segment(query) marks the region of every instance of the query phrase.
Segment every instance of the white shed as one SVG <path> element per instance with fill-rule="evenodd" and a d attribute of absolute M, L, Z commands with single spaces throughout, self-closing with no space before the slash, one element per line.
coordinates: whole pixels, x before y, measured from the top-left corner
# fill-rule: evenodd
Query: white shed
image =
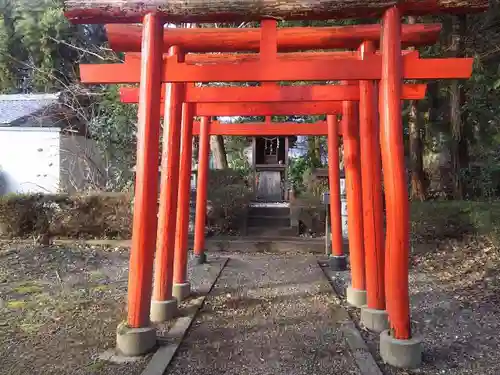
<path fill-rule="evenodd" d="M 100 187 L 106 182 L 99 153 L 96 148 L 94 141 L 83 135 L 81 129 L 67 132 L 68 114 L 64 112 L 64 119 L 61 119 L 59 94 L 42 94 L 38 95 L 0 95 L 0 194 L 15 193 L 49 193 L 66 192 L 70 193 Z"/>

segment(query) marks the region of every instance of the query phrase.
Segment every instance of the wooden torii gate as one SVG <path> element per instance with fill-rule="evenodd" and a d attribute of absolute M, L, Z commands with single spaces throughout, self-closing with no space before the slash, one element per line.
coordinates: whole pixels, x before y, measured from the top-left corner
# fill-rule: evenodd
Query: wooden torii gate
<path fill-rule="evenodd" d="M 129 280 L 129 312 L 127 326 L 118 328 L 117 347 L 127 354 L 140 354 L 154 347 L 154 331 L 149 324 L 149 308 L 154 241 L 150 228 L 156 228 L 156 179 L 162 83 L 166 83 L 165 108 L 166 135 L 174 153 L 169 158 L 164 155 L 164 182 L 178 173 L 178 134 L 182 102 L 183 82 L 235 82 L 256 81 L 264 83 L 282 81 L 360 81 L 359 113 L 361 124 L 361 141 L 368 147 L 362 149 L 363 179 L 359 166 L 359 135 L 356 131 L 357 117 L 357 101 L 344 100 L 340 109 L 333 104 L 322 113 L 342 112 L 344 144 L 348 150 L 346 154 L 352 173 L 347 180 L 356 194 L 351 194 L 358 220 L 353 227 L 359 242 L 351 244 L 352 284 L 351 295 L 363 296 L 364 283 L 365 257 L 369 308 L 371 292 L 376 300 L 386 292 L 380 314 L 385 307 L 389 313 L 390 329 L 381 333 L 380 349 L 382 358 L 390 364 L 401 367 L 419 365 L 421 358 L 421 340 L 411 334 L 409 313 L 408 276 L 409 218 L 401 120 L 402 79 L 469 78 L 473 62 L 469 59 L 421 59 L 411 55 L 402 56 L 402 14 L 421 14 L 481 11 L 488 7 L 485 0 L 434 0 L 423 2 L 378 0 L 353 4 L 340 0 L 331 0 L 290 2 L 283 6 L 273 1 L 254 2 L 249 0 L 237 2 L 209 0 L 200 7 L 201 2 L 181 1 L 94 0 L 86 2 L 66 0 L 67 15 L 70 20 L 81 23 L 130 23 L 143 21 L 140 63 L 127 61 L 127 66 L 81 66 L 81 76 L 85 82 L 116 83 L 140 83 L 139 101 L 138 166 L 137 170 L 132 253 Z M 165 22 L 204 22 L 265 19 L 269 17 L 285 19 L 379 16 L 383 17 L 380 29 L 380 55 L 375 52 L 374 39 L 361 39 L 361 55 L 359 59 L 333 57 L 319 53 L 317 58 L 296 56 L 291 58 L 278 55 L 278 35 L 269 22 L 264 22 L 260 40 L 260 55 L 255 59 L 201 63 L 189 63 L 188 50 L 179 45 L 171 45 L 168 58 L 163 59 L 165 39 L 170 33 L 163 28 Z M 365 161 L 374 162 L 369 153 L 377 149 L 376 87 L 374 81 L 379 81 L 380 139 L 387 211 L 387 224 L 385 274 L 387 282 L 381 282 L 380 266 L 384 258 L 381 243 L 381 228 L 376 200 L 379 193 L 374 183 L 380 167 L 375 164 L 365 180 Z M 361 202 L 366 200 L 370 211 L 370 229 L 376 236 L 373 251 L 364 252 L 362 238 L 369 233 L 363 227 Z M 231 106 L 239 103 L 195 103 L 197 114 L 202 116 L 200 128 L 208 127 L 208 117 L 214 108 L 200 110 L 205 106 Z M 267 103 L 254 105 L 274 114 L 285 106 Z M 164 251 L 157 261 L 164 267 L 171 262 L 172 254 Z M 204 44 L 204 40 L 189 34 L 190 45 Z M 176 203 L 175 191 L 164 194 L 163 187 L 161 196 L 168 195 L 167 202 Z M 175 215 L 174 204 L 169 204 L 160 211 Z M 333 129 L 329 134 L 337 134 L 332 116 L 328 116 L 328 127 Z M 168 281 L 159 285 L 155 281 L 155 288 L 168 289 Z M 335 166 L 332 154 L 329 167 Z M 184 113 L 192 106 L 186 103 Z M 334 144 L 334 137 L 329 137 L 329 143 Z M 157 301 L 166 305 L 171 301 Z"/>

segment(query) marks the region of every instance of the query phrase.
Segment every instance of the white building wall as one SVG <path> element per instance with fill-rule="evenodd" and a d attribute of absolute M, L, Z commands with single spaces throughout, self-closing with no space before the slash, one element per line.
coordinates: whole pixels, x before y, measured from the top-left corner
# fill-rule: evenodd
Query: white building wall
<path fill-rule="evenodd" d="M 0 193 L 55 193 L 59 191 L 60 151 L 60 128 L 0 127 Z"/>

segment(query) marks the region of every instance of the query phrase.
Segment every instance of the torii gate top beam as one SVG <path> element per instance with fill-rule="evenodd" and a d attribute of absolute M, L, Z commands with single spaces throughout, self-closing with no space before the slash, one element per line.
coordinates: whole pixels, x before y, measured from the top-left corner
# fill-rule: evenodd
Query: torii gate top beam
<path fill-rule="evenodd" d="M 266 0 L 239 0 L 238 2 L 226 0 L 84 0 L 65 0 L 66 17 L 72 22 L 85 24 L 94 23 L 133 23 L 141 21 L 142 17 L 149 13 L 158 13 L 164 17 L 165 22 L 216 22 L 253 21 L 267 18 L 288 20 L 378 17 L 387 9 L 397 4 L 403 13 L 407 14 L 420 15 L 442 13 L 469 13 L 483 11 L 488 8 L 488 0 L 373 0 L 290 0 L 286 1 Z"/>
<path fill-rule="evenodd" d="M 328 134 L 327 124 L 326 121 L 320 121 L 313 123 L 294 123 L 290 122 L 282 123 L 247 123 L 225 124 L 221 123 L 218 121 L 211 121 L 209 125 L 209 134 L 214 135 L 237 136 L 286 136 L 290 135 L 299 136 L 320 136 Z M 200 123 L 197 121 L 193 121 L 193 135 L 200 135 Z M 341 129 L 339 126 L 339 135 L 343 135 Z"/>
<path fill-rule="evenodd" d="M 278 28 L 276 38 L 278 52 L 293 52 L 303 50 L 340 49 L 346 48 L 355 49 L 364 41 L 373 41 L 378 43 L 380 38 L 380 25 L 375 24 L 371 25 L 362 25 L 335 27 L 298 27 Z M 166 52 L 170 46 L 177 45 L 185 52 L 259 52 L 260 48 L 261 34 L 261 28 L 199 28 L 183 29 L 169 28 L 164 33 L 164 51 Z M 136 25 L 126 25 L 110 24 L 106 26 L 109 44 L 113 50 L 123 52 L 141 52 L 142 26 Z M 438 39 L 442 26 L 438 24 L 416 24 L 402 26 L 402 46 L 421 46 L 434 44 Z"/>

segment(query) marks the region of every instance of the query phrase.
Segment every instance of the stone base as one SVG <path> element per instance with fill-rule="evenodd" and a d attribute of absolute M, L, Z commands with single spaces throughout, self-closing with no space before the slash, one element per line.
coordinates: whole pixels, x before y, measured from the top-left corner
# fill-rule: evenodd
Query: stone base
<path fill-rule="evenodd" d="M 151 351 L 156 345 L 156 329 L 151 327 L 141 328 L 129 328 L 124 324 L 120 324 L 117 329 L 117 340 L 116 338 L 117 351 L 121 354 L 128 357 L 133 357 L 143 355 Z"/>
<path fill-rule="evenodd" d="M 400 368 L 416 368 L 421 364 L 423 351 L 422 340 L 420 337 L 416 337 L 406 340 L 399 340 L 392 337 L 388 329 L 380 334 L 380 354 L 383 361 L 388 364 Z"/>
<path fill-rule="evenodd" d="M 366 290 L 363 290 L 355 289 L 351 286 L 347 286 L 346 292 L 347 302 L 352 306 L 360 308 L 365 305 L 367 304 Z"/>
<path fill-rule="evenodd" d="M 178 284 L 176 283 L 173 285 L 172 294 L 177 300 L 179 302 L 184 300 L 188 297 L 190 296 L 191 290 L 191 286 L 189 282 L 185 282 L 187 283 L 182 283 Z"/>
<path fill-rule="evenodd" d="M 329 265 L 331 270 L 336 271 L 343 271 L 347 270 L 347 260 L 345 255 L 340 256 L 336 256 L 330 255 L 329 260 Z"/>
<path fill-rule="evenodd" d="M 201 255 L 195 254 L 194 259 L 194 264 L 197 265 L 205 264 L 207 262 L 207 258 L 205 250 Z"/>
<path fill-rule="evenodd" d="M 178 312 L 178 302 L 175 298 L 170 300 L 164 301 L 152 301 L 151 304 L 150 318 L 152 322 L 158 323 L 162 323 L 172 319 L 177 316 Z"/>
<path fill-rule="evenodd" d="M 383 310 L 371 309 L 366 306 L 366 305 L 361 308 L 361 314 L 360 319 L 362 324 L 369 330 L 379 333 L 389 328 L 388 315 L 387 311 Z"/>

